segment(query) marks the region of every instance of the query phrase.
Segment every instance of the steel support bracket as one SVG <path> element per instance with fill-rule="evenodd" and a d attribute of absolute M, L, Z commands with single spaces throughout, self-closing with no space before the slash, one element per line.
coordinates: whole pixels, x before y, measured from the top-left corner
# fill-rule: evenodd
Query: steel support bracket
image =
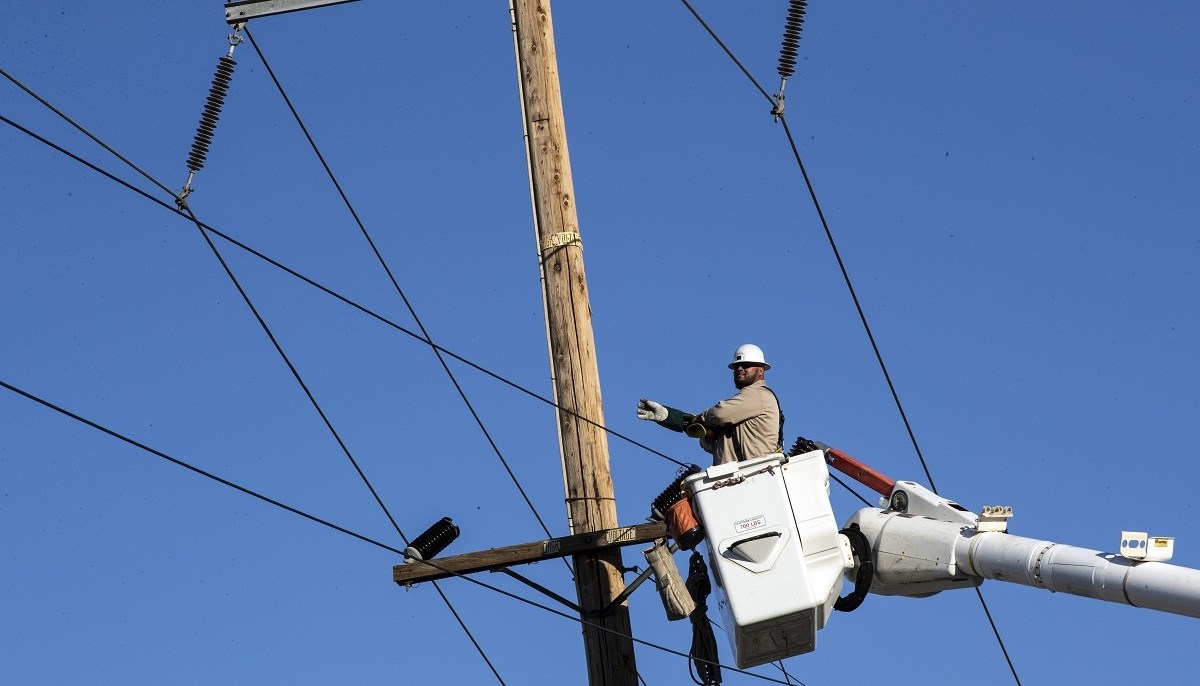
<path fill-rule="evenodd" d="M 227 24 L 233 25 L 247 21 L 251 19 L 313 8 L 348 3 L 356 0 L 236 0 L 225 3 Z"/>

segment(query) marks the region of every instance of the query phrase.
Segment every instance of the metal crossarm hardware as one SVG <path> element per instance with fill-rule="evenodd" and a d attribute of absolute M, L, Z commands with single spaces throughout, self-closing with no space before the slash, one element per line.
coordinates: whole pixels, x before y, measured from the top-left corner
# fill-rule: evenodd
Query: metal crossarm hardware
<path fill-rule="evenodd" d="M 225 3 L 227 22 L 231 25 L 242 23 L 254 18 L 269 16 L 312 8 L 348 3 L 356 0 L 238 0 Z"/>

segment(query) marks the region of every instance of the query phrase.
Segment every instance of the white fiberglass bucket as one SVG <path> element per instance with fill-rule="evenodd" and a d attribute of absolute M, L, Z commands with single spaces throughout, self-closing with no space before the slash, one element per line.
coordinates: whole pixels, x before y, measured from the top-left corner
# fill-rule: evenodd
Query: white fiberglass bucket
<path fill-rule="evenodd" d="M 843 571 L 851 565 L 850 549 L 835 520 L 828 496 L 828 470 L 821 450 L 789 458 L 776 454 L 710 468 L 684 481 L 692 496 L 692 505 L 703 527 L 717 600 L 740 669 L 815 650 L 816 630 L 823 628 L 840 591 Z"/>

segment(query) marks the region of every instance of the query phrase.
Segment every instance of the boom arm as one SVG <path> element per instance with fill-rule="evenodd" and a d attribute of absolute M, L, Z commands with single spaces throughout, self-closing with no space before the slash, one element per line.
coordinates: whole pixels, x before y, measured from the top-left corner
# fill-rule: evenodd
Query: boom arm
<path fill-rule="evenodd" d="M 1200 570 L 1157 562 L 1138 562 L 1113 554 L 993 531 L 981 531 L 963 524 L 866 507 L 852 517 L 847 526 L 860 528 L 870 542 L 875 561 L 875 583 L 871 590 L 877 594 L 921 596 L 952 588 L 975 586 L 990 579 L 1200 618 Z"/>
<path fill-rule="evenodd" d="M 1200 570 L 1153 561 L 1139 561 L 1117 554 L 1011 535 L 1005 531 L 1010 508 L 987 508 L 981 517 L 915 483 L 900 480 L 886 500 L 887 508 L 864 508 L 855 513 L 845 526 L 860 530 L 870 543 L 876 569 L 872 592 L 883 595 L 923 596 L 953 588 L 978 586 L 986 578 L 1193 617 L 1200 618 Z M 1165 546 L 1170 539 L 1155 539 Z"/>
<path fill-rule="evenodd" d="M 1200 570 L 1157 562 L 1137 562 L 1118 555 L 995 532 L 983 532 L 970 536 L 960 535 L 956 543 L 956 552 L 966 572 L 984 578 L 1001 580 L 1119 603 L 1193 617 L 1200 618 Z"/>

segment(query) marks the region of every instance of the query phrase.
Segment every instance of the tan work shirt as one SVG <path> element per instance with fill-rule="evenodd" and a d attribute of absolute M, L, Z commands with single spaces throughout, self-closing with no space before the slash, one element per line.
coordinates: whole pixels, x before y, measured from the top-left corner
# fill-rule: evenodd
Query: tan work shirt
<path fill-rule="evenodd" d="M 707 427 L 713 430 L 715 437 L 701 439 L 700 444 L 703 449 L 713 455 L 714 465 L 737 461 L 779 452 L 780 408 L 776 397 L 763 381 L 758 381 L 741 389 L 734 397 L 721 401 L 696 417 Z"/>

